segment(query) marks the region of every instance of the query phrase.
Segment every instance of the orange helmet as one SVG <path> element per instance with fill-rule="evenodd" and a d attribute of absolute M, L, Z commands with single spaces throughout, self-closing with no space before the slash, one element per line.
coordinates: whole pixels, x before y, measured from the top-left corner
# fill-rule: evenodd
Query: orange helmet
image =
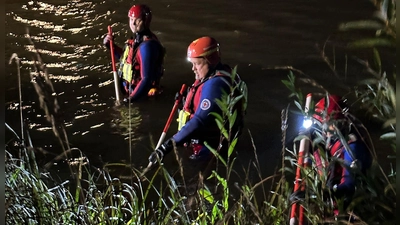
<path fill-rule="evenodd" d="M 202 37 L 195 40 L 188 46 L 187 55 L 188 58 L 193 58 L 204 57 L 211 65 L 215 65 L 219 63 L 220 59 L 220 51 L 219 44 L 215 39 L 211 37 L 205 36 L 206 37 Z"/>
<path fill-rule="evenodd" d="M 329 95 L 328 98 L 325 97 L 318 101 L 315 106 L 315 114 L 312 116 L 316 119 L 321 122 L 330 118 L 336 119 L 340 119 L 344 118 L 344 114 L 343 113 L 347 111 L 348 108 L 346 102 L 342 97 L 335 95 Z"/>
<path fill-rule="evenodd" d="M 130 9 L 128 13 L 128 17 L 130 17 L 141 18 L 144 22 L 146 27 L 148 27 L 150 24 L 152 18 L 152 14 L 150 9 L 147 5 L 141 4 L 139 5 L 133 5 Z"/>

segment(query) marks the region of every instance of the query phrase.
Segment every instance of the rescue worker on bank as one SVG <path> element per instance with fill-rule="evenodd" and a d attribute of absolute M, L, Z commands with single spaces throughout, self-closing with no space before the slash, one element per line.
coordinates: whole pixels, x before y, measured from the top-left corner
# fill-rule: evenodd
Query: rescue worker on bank
<path fill-rule="evenodd" d="M 216 102 L 217 99 L 222 99 L 224 93 L 231 94 L 231 87 L 240 86 L 237 90 L 236 96 L 243 94 L 243 98 L 234 106 L 237 110 L 237 118 L 231 132 L 233 136 L 239 135 L 243 125 L 243 119 L 247 102 L 247 88 L 238 75 L 235 75 L 235 79 L 231 79 L 231 68 L 227 65 L 221 63 L 219 43 L 212 37 L 205 36 L 195 40 L 188 46 L 187 55 L 188 60 L 192 63 L 192 70 L 195 76 L 195 80 L 191 87 L 188 89 L 183 108 L 179 114 L 179 131 L 171 138 L 166 141 L 149 156 L 149 163 L 155 165 L 158 157 L 161 161 L 164 156 L 173 149 L 173 142 L 178 146 L 186 145 L 192 152 L 190 158 L 194 160 L 203 159 L 208 159 L 211 154 L 209 150 L 204 144 L 205 141 L 212 147 L 217 150 L 223 151 L 226 146 L 226 142 L 221 142 L 221 133 L 215 121 L 215 116 L 210 113 L 214 112 L 221 115 L 222 112 Z"/>
<path fill-rule="evenodd" d="M 343 199 L 344 205 L 344 211 L 349 206 L 356 189 L 356 177 L 365 174 L 368 168 L 370 168 L 372 161 L 372 157 L 368 148 L 369 145 L 363 140 L 364 130 L 358 123 L 356 119 L 348 111 L 347 103 L 341 97 L 334 95 L 328 95 L 328 97 L 323 98 L 316 103 L 313 118 L 316 119 L 316 130 L 320 130 L 325 138 L 325 146 L 314 150 L 313 154 L 315 159 L 316 167 L 319 171 L 326 169 L 328 174 L 327 185 L 330 193 L 334 199 Z M 338 216 L 339 210 L 334 209 L 334 216 Z M 323 157 L 321 149 L 327 153 L 327 157 Z M 330 163 L 325 160 L 328 159 Z"/>
<path fill-rule="evenodd" d="M 152 16 L 150 8 L 145 5 L 133 5 L 128 12 L 130 30 L 134 33 L 134 38 L 132 37 L 126 41 L 124 49 L 121 48 L 114 44 L 114 52 L 115 58 L 120 60 L 120 64 L 118 72 L 121 86 L 120 89 L 124 97 L 124 102 L 134 101 L 146 95 L 151 96 L 161 93 L 160 80 L 164 72 L 163 63 L 165 50 L 154 33 L 151 32 L 150 27 Z M 106 47 L 110 49 L 110 41 L 112 37 L 110 34 L 107 34 L 103 42 Z"/>

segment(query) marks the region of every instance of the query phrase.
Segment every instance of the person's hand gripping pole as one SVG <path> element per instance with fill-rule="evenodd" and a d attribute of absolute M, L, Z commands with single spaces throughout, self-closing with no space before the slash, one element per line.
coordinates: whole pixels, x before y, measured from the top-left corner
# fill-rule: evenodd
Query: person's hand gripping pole
<path fill-rule="evenodd" d="M 116 101 L 115 103 L 117 106 L 121 104 L 120 97 L 120 91 L 119 78 L 117 74 L 115 60 L 114 51 L 114 47 L 113 38 L 112 38 L 110 40 L 110 48 L 112 63 L 112 67 L 114 79 L 115 92 L 116 96 Z M 108 26 L 108 34 L 112 37 L 112 34 L 113 35 L 111 26 Z"/>
<path fill-rule="evenodd" d="M 166 134 L 168 130 L 180 103 L 187 88 L 186 84 L 183 84 L 179 93 L 176 97 L 175 102 L 168 119 L 163 130 L 163 131 L 157 144 L 154 152 L 150 155 L 149 159 L 149 163 L 146 169 L 144 170 L 146 171 L 152 167 L 153 165 L 157 163 L 157 156 L 159 160 L 162 160 L 166 151 L 162 151 L 161 147 L 164 147 L 164 144 L 162 144 L 166 136 Z M 170 140 L 168 146 L 172 145 Z"/>

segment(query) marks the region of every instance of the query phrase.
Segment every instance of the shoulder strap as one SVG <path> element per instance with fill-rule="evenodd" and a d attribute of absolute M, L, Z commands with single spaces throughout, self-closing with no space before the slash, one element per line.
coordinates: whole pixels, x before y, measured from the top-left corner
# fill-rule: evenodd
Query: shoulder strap
<path fill-rule="evenodd" d="M 239 93 L 238 95 L 243 95 L 242 108 L 244 113 L 245 111 L 246 113 L 248 97 L 247 99 L 248 93 L 247 84 L 240 78 L 239 74 L 236 73 L 234 78 L 233 81 Z M 229 78 L 231 81 L 232 79 L 232 74 L 224 70 L 217 70 L 215 75 L 213 76 L 217 76 L 217 75 Z M 228 85 L 232 85 L 225 79 L 224 80 Z"/>

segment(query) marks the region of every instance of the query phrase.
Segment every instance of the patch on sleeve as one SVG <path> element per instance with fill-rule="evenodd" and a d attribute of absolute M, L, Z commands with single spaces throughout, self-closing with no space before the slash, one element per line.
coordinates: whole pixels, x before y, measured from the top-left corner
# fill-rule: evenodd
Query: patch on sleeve
<path fill-rule="evenodd" d="M 210 108 L 211 104 L 210 100 L 206 99 L 205 99 L 201 102 L 200 107 L 202 110 L 208 110 Z"/>

